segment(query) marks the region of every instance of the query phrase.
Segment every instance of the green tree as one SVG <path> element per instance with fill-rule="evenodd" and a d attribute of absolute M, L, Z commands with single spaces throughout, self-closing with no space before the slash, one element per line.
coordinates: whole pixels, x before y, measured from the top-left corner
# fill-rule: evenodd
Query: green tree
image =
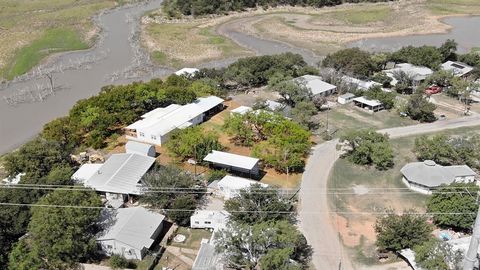
<path fill-rule="evenodd" d="M 317 114 L 317 108 L 313 102 L 309 101 L 303 101 L 298 103 L 297 103 L 295 107 L 291 110 L 292 119 L 296 122 L 302 126 L 307 129 L 313 129 L 316 125 L 316 124 L 312 119 L 313 116 Z"/>
<path fill-rule="evenodd" d="M 363 130 L 351 131 L 341 138 L 341 140 L 346 142 L 349 147 L 344 156 L 354 163 L 361 165 L 375 165 L 376 169 L 384 170 L 393 166 L 393 151 L 389 142 L 388 135 L 378 133 L 370 129 L 365 129 Z"/>
<path fill-rule="evenodd" d="M 380 70 L 372 58 L 371 54 L 367 52 L 363 51 L 358 48 L 349 48 L 347 49 L 340 50 L 332 54 L 327 55 L 322 62 L 322 67 L 329 67 L 342 72 L 363 78 L 367 78 L 375 72 Z"/>
<path fill-rule="evenodd" d="M 436 108 L 436 105 L 430 102 L 424 97 L 422 93 L 418 92 L 412 95 L 411 95 L 407 103 L 406 112 L 411 119 L 416 120 L 422 122 L 434 122 L 436 119 L 434 112 Z"/>
<path fill-rule="evenodd" d="M 455 40 L 451 39 L 447 39 L 438 49 L 442 56 L 443 56 L 443 60 L 444 62 L 449 60 L 454 61 L 457 59 L 456 50 L 457 52 L 457 47 L 458 43 Z"/>
<path fill-rule="evenodd" d="M 166 215 L 179 224 L 184 225 L 188 224 L 192 212 L 186 211 L 168 211 L 168 209 L 177 209 L 194 210 L 199 202 L 205 190 L 201 185 L 200 181 L 196 180 L 194 175 L 171 165 L 165 167 L 155 168 L 146 174 L 142 179 L 146 186 L 144 189 L 145 193 L 141 196 L 140 201 L 149 205 L 152 207 L 166 209 Z M 170 192 L 161 192 L 166 190 Z"/>
<path fill-rule="evenodd" d="M 438 69 L 441 64 L 443 63 L 444 57 L 440 51 L 436 47 L 432 46 L 422 46 L 418 47 L 410 46 L 406 46 L 395 52 L 390 55 L 389 60 L 398 63 L 410 63 L 414 65 L 430 67 L 429 68 L 433 69 Z"/>
<path fill-rule="evenodd" d="M 282 249 L 275 249 L 270 251 L 266 254 L 260 259 L 260 269 L 265 269 L 265 270 L 269 269 L 288 270 L 298 270 L 302 269 L 301 265 L 293 261 L 293 263 L 290 258 L 292 256 L 293 250 L 292 248 L 284 248 Z"/>
<path fill-rule="evenodd" d="M 392 213 L 378 218 L 375 224 L 375 231 L 377 235 L 376 243 L 378 247 L 385 250 L 398 251 L 407 248 L 412 248 L 430 239 L 430 236 L 433 229 L 431 225 L 427 223 L 427 217 L 413 213 L 406 213 L 398 215 Z"/>
<path fill-rule="evenodd" d="M 436 239 L 431 238 L 431 239 L 421 244 L 414 247 L 413 249 L 415 253 L 415 262 L 421 267 L 425 269 L 450 270 L 454 270 L 461 269 L 461 263 L 463 259 L 463 254 L 461 250 L 454 251 L 451 245 L 446 242 L 442 242 Z"/>
<path fill-rule="evenodd" d="M 384 92 L 380 86 L 374 86 L 365 91 L 364 94 L 368 99 L 379 100 L 383 105 L 386 110 L 392 109 L 395 103 L 395 94 L 391 92 Z"/>
<path fill-rule="evenodd" d="M 388 76 L 387 75 L 385 72 L 379 72 L 377 73 L 376 73 L 372 76 L 372 80 L 381 84 L 383 88 L 384 87 L 387 88 L 391 87 L 390 82 L 391 84 L 392 78 Z"/>
<path fill-rule="evenodd" d="M 473 224 L 475 220 L 478 207 L 476 203 L 476 195 L 480 188 L 475 183 L 451 183 L 453 184 L 443 186 L 434 192 L 427 200 L 427 208 L 428 212 L 432 213 L 434 223 L 439 226 L 457 229 L 469 232 L 472 228 Z M 447 213 L 453 213 L 451 214 L 445 214 Z"/>
<path fill-rule="evenodd" d="M 448 137 L 445 135 L 439 134 L 441 135 L 427 136 L 422 136 L 415 139 L 415 143 L 413 151 L 416 155 L 419 160 L 432 160 L 441 165 L 450 165 L 457 164 L 459 158 L 457 154 L 455 149 L 450 142 Z"/>
<path fill-rule="evenodd" d="M 275 220 L 283 220 L 294 221 L 293 204 L 292 202 L 282 197 L 277 190 L 269 187 L 264 187 L 259 184 L 254 184 L 249 188 L 240 190 L 239 194 L 225 202 L 225 209 L 231 214 L 229 219 L 235 222 L 248 224 L 252 225 L 256 223 Z"/>
<path fill-rule="evenodd" d="M 38 205 L 58 205 L 75 206 L 73 207 L 36 207 L 32 208 L 32 216 L 29 224 L 28 235 L 24 243 L 17 245 L 10 258 L 9 269 L 18 269 L 23 265 L 29 265 L 37 262 L 39 257 L 47 269 L 64 269 L 72 267 L 78 264 L 78 262 L 85 261 L 95 252 L 96 247 L 95 240 L 96 228 L 95 224 L 99 217 L 101 202 L 100 198 L 94 191 L 55 190 L 38 201 Z M 21 252 L 26 255 L 21 256 L 17 256 Z M 87 208 L 89 207 L 100 207 L 98 208 Z"/>
<path fill-rule="evenodd" d="M 201 162 L 205 156 L 213 150 L 222 150 L 223 148 L 218 139 L 217 133 L 210 131 L 204 131 L 201 125 L 184 129 L 178 129 L 172 132 L 166 145 L 167 149 L 176 157 L 182 160 L 185 160 L 189 158 L 194 158 L 197 162 Z"/>
<path fill-rule="evenodd" d="M 281 265 L 282 261 L 278 262 L 280 256 L 284 263 L 284 255 L 278 253 L 289 253 L 290 265 L 296 263 L 300 266 L 305 267 L 309 262 L 311 255 L 311 249 L 303 235 L 299 232 L 295 226 L 286 221 L 272 221 L 253 224 L 254 225 L 241 224 L 233 222 L 227 225 L 228 228 L 218 231 L 215 236 L 217 241 L 216 250 L 225 254 L 229 266 L 238 269 L 254 269 L 259 266 L 262 269 L 270 269 L 268 265 Z M 297 268 L 285 268 L 288 269 L 299 269 Z M 262 266 L 262 261 L 265 266 Z"/>
<path fill-rule="evenodd" d="M 75 124 L 71 122 L 69 117 L 62 117 L 54 120 L 44 125 L 41 135 L 44 139 L 51 141 L 55 141 L 61 145 L 65 149 L 68 151 L 79 145 L 81 139 L 76 132 Z"/>
<path fill-rule="evenodd" d="M 111 256 L 109 262 L 110 267 L 115 270 L 119 269 L 123 269 L 127 268 L 131 266 L 131 264 L 127 259 L 122 256 L 114 254 L 114 255 Z"/>
<path fill-rule="evenodd" d="M 284 81 L 276 84 L 276 85 L 270 88 L 274 91 L 277 91 L 282 98 L 281 102 L 289 106 L 295 107 L 298 103 L 306 101 L 312 99 L 312 94 L 310 90 L 304 84 L 296 82 L 291 80 L 287 81 Z"/>

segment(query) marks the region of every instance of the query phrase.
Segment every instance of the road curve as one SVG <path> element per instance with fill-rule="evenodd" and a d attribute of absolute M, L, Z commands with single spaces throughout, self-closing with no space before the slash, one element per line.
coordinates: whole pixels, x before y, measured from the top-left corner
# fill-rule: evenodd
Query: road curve
<path fill-rule="evenodd" d="M 313 249 L 312 262 L 316 269 L 321 270 L 339 269 L 348 270 L 355 269 L 350 258 L 348 256 L 339 240 L 338 233 L 328 205 L 327 185 L 329 176 L 335 162 L 339 157 L 340 152 L 336 150 L 337 140 L 332 140 L 316 146 L 312 149 L 312 153 L 308 160 L 302 180 L 301 187 L 299 194 L 300 200 L 298 215 L 300 229 Z M 432 123 L 423 124 L 379 130 L 379 132 L 389 134 L 390 138 L 397 138 L 428 133 L 438 132 L 444 130 L 465 127 L 480 126 L 480 116 L 470 116 L 457 119 L 439 121 Z"/>

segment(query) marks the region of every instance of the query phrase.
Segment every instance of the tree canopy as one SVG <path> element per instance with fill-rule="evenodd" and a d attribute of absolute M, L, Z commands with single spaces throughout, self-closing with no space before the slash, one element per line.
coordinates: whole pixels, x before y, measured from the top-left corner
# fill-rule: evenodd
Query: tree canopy
<path fill-rule="evenodd" d="M 433 238 L 421 244 L 414 247 L 413 249 L 415 253 L 415 262 L 421 267 L 425 269 L 448 270 L 455 270 L 460 269 L 463 258 L 464 258 L 462 250 L 453 251 L 452 245 Z"/>
<path fill-rule="evenodd" d="M 170 165 L 170 166 L 155 168 L 146 174 L 142 179 L 146 186 L 145 189 L 145 193 L 140 197 L 140 201 L 156 208 L 166 209 L 165 214 L 174 221 L 181 225 L 187 225 L 190 217 L 192 213 L 196 208 L 205 190 L 201 185 L 200 181 L 196 180 L 194 175 L 177 167 Z M 182 209 L 186 211 L 176 211 L 174 210 L 168 211 L 168 209 Z M 169 192 L 154 192 L 157 190 L 169 190 Z"/>
<path fill-rule="evenodd" d="M 428 101 L 426 97 L 424 97 L 422 93 L 418 92 L 409 97 L 406 107 L 406 112 L 409 117 L 414 120 L 417 120 L 421 122 L 435 122 L 436 118 L 434 111 L 436 109 L 436 105 Z"/>
<path fill-rule="evenodd" d="M 427 223 L 427 219 L 425 216 L 414 213 L 406 213 L 399 215 L 393 213 L 377 218 L 375 225 L 375 231 L 377 235 L 376 243 L 378 247 L 385 250 L 398 251 L 407 248 L 412 248 L 417 245 L 421 244 L 429 239 L 433 229 L 431 225 Z"/>
<path fill-rule="evenodd" d="M 35 207 L 31 209 L 32 215 L 28 228 L 28 236 L 20 241 L 14 248 L 9 257 L 9 269 L 21 270 L 46 268 L 47 269 L 65 269 L 73 267 L 78 263 L 87 260 L 96 250 L 95 236 L 97 232 L 96 223 L 99 217 L 100 212 L 100 208 L 53 207 Z M 37 205 L 61 205 L 83 207 L 100 207 L 102 204 L 99 196 L 94 191 L 55 190 L 38 201 Z"/>
<path fill-rule="evenodd" d="M 295 226 L 286 221 L 272 221 L 258 223 L 251 225 L 232 222 L 228 224 L 226 229 L 218 231 L 215 236 L 217 242 L 216 247 L 217 251 L 225 253 L 229 266 L 238 269 L 254 269 L 259 266 L 262 269 L 301 269 L 305 268 L 311 256 L 311 249 L 303 235 L 299 232 Z M 284 265 L 288 268 L 276 268 Z M 270 267 L 275 266 L 275 268 Z"/>
<path fill-rule="evenodd" d="M 218 133 L 211 131 L 206 131 L 200 126 L 196 126 L 184 129 L 178 129 L 172 132 L 166 145 L 167 149 L 176 157 L 182 160 L 185 160 L 189 158 L 194 158 L 197 162 L 201 162 L 205 156 L 213 150 L 222 150 L 223 147 L 218 140 Z"/>
<path fill-rule="evenodd" d="M 340 50 L 332 54 L 327 55 L 322 62 L 322 66 L 327 67 L 333 68 L 344 73 L 349 74 L 363 78 L 367 78 L 377 71 L 380 71 L 380 68 L 372 58 L 372 56 L 370 53 L 363 51 L 358 48 L 350 48 L 346 49 Z"/>
<path fill-rule="evenodd" d="M 348 144 L 348 148 L 344 156 L 354 163 L 361 165 L 373 165 L 378 169 L 382 170 L 387 169 L 393 166 L 393 151 L 388 139 L 388 135 L 377 133 L 376 131 L 369 129 L 365 129 L 361 130 L 357 130 L 349 132 L 340 139 Z"/>
<path fill-rule="evenodd" d="M 451 183 L 453 184 L 443 186 L 436 190 L 427 200 L 427 208 L 428 212 L 432 213 L 434 222 L 437 226 L 457 229 L 468 232 L 472 230 L 472 227 L 476 217 L 478 206 L 476 203 L 476 195 L 480 188 L 474 183 Z M 453 213 L 451 214 L 445 214 L 447 213 Z"/>
<path fill-rule="evenodd" d="M 243 223 L 252 225 L 257 223 L 275 220 L 285 220 L 292 221 L 294 220 L 293 203 L 280 195 L 278 191 L 270 187 L 263 187 L 259 184 L 255 184 L 249 188 L 240 190 L 239 194 L 225 202 L 225 210 L 230 212 L 230 220 L 239 223 Z"/>

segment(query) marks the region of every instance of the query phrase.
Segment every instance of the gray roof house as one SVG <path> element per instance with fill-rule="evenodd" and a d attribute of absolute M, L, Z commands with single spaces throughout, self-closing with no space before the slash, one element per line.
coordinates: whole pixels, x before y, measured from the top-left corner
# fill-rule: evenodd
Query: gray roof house
<path fill-rule="evenodd" d="M 97 191 L 102 192 L 120 194 L 128 194 L 139 195 L 141 192 L 141 185 L 140 181 L 143 176 L 155 162 L 155 158 L 137 154 L 129 153 L 123 153 L 121 154 L 114 154 L 88 179 L 84 183 L 85 186 L 90 187 Z"/>
<path fill-rule="evenodd" d="M 107 209 L 102 212 L 100 224 L 104 230 L 98 235 L 96 240 L 103 253 L 109 256 L 116 254 L 124 257 L 127 259 L 136 259 L 141 260 L 152 246 L 159 236 L 163 228 L 163 222 L 165 218 L 163 215 L 151 211 L 142 207 L 134 207 L 130 208 L 122 208 L 115 210 Z"/>
<path fill-rule="evenodd" d="M 208 162 L 213 166 L 225 169 L 229 171 L 233 171 L 248 175 L 249 176 L 258 176 L 260 171 L 259 164 L 260 159 L 251 157 L 230 153 L 226 152 L 213 150 L 202 160 Z"/>
<path fill-rule="evenodd" d="M 462 77 L 467 76 L 472 72 L 474 68 L 462 62 L 454 61 L 447 61 L 441 65 L 441 69 L 444 70 L 448 71 L 452 71 L 455 76 Z"/>
<path fill-rule="evenodd" d="M 146 156 L 155 157 L 156 155 L 155 147 L 153 145 L 139 142 L 135 141 L 128 141 L 125 146 L 126 153 L 132 153 Z"/>
<path fill-rule="evenodd" d="M 293 81 L 299 84 L 303 84 L 311 91 L 314 96 L 318 95 L 327 96 L 332 94 L 336 92 L 337 87 L 322 80 L 322 78 L 318 76 L 312 75 L 306 75 L 293 79 Z"/>
<path fill-rule="evenodd" d="M 428 160 L 421 162 L 415 162 L 407 164 L 400 170 L 403 176 L 402 181 L 412 190 L 425 194 L 431 194 L 433 190 L 443 184 L 450 184 L 454 182 L 470 183 L 475 181 L 476 173 L 469 167 L 465 165 L 455 166 L 443 166 L 435 163 L 434 161 Z"/>

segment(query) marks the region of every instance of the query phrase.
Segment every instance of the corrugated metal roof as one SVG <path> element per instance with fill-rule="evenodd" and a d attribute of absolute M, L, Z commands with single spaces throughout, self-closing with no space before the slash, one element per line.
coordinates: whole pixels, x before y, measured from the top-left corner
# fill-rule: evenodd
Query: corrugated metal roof
<path fill-rule="evenodd" d="M 251 107 L 245 106 L 240 106 L 236 108 L 232 110 L 231 109 L 231 113 L 237 113 L 242 115 L 253 110 Z"/>
<path fill-rule="evenodd" d="M 294 79 L 295 82 L 300 83 L 305 83 L 305 86 L 309 89 L 310 89 L 313 95 L 321 94 L 322 93 L 336 89 L 336 86 L 323 81 L 321 77 L 312 75 L 305 75 Z"/>
<path fill-rule="evenodd" d="M 268 185 L 260 182 L 240 177 L 239 177 L 227 175 L 225 177 L 221 179 L 218 183 L 218 187 L 226 187 L 230 189 L 237 190 L 248 188 L 252 185 L 255 184 L 259 184 L 264 187 L 268 187 Z"/>
<path fill-rule="evenodd" d="M 139 182 L 143 176 L 153 164 L 156 158 L 130 153 L 125 154 L 115 154 L 111 156 L 95 174 L 86 181 L 85 185 L 89 186 L 98 191 L 123 194 L 140 194 L 141 192 Z"/>
<path fill-rule="evenodd" d="M 443 184 L 449 184 L 455 181 L 455 177 L 468 176 L 473 176 L 477 174 L 466 165 L 456 166 L 443 166 L 429 160 L 427 160 L 423 162 L 415 162 L 406 164 L 401 170 L 401 172 L 405 177 L 408 181 L 420 184 L 424 186 L 431 187 L 435 187 L 439 186 Z"/>
<path fill-rule="evenodd" d="M 452 61 L 447 61 L 441 65 L 441 68 L 444 70 L 451 71 L 455 74 L 453 75 L 462 76 L 463 76 L 471 72 L 474 68 L 462 62 Z"/>
<path fill-rule="evenodd" d="M 214 150 L 209 154 L 202 160 L 215 163 L 222 164 L 234 167 L 246 169 L 250 170 L 254 168 L 259 161 L 259 159 L 230 153 L 219 151 Z"/>
<path fill-rule="evenodd" d="M 378 100 L 374 100 L 366 99 L 368 98 L 361 96 L 363 97 L 358 97 L 353 99 L 353 100 L 373 107 L 382 105 L 382 103 Z"/>
<path fill-rule="evenodd" d="M 130 153 L 144 155 L 148 155 L 150 151 L 154 146 L 152 146 L 152 145 L 134 141 L 128 141 L 125 146 L 126 152 L 126 153 Z"/>
<path fill-rule="evenodd" d="M 110 210 L 107 210 L 102 213 L 102 224 L 104 229 L 97 238 L 97 241 L 111 240 L 115 240 L 137 249 L 141 250 L 143 247 L 150 248 L 155 240 L 151 238 L 155 232 L 162 223 L 166 216 L 151 211 L 142 207 L 133 207 L 131 208 L 120 208 L 114 211 Z"/>
<path fill-rule="evenodd" d="M 71 179 L 75 181 L 84 182 L 89 179 L 95 174 L 96 174 L 99 169 L 104 165 L 102 164 L 84 164 L 72 175 Z"/>

